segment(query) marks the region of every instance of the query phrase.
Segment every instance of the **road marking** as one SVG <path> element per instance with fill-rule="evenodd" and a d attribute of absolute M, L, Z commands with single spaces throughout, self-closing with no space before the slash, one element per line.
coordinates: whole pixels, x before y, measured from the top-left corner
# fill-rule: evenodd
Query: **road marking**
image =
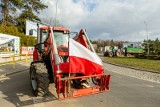
<path fill-rule="evenodd" d="M 34 107 L 46 107 L 44 103 L 43 102 L 43 98 L 37 97 L 33 97 L 33 100 L 32 98 L 34 105 Z"/>

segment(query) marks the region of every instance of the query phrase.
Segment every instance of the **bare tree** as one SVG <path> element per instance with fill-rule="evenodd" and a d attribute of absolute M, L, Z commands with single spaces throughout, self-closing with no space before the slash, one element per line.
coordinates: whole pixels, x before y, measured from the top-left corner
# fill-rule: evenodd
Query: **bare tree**
<path fill-rule="evenodd" d="M 48 24 L 52 26 L 55 26 L 64 27 L 63 24 L 60 23 L 59 20 L 56 20 L 56 23 L 55 20 L 55 19 L 51 17 L 47 18 L 43 18 L 40 20 L 43 20 L 41 21 Z"/>

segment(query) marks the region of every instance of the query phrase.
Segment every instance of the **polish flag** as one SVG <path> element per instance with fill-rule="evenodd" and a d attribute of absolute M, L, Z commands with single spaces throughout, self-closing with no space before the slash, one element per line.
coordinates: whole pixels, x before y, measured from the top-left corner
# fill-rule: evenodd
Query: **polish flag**
<path fill-rule="evenodd" d="M 81 73 L 87 76 L 95 74 L 102 74 L 103 72 L 103 68 L 102 61 L 98 56 L 96 53 L 92 52 L 85 47 L 79 43 L 72 39 L 70 39 L 69 42 L 69 65 L 70 63 L 69 68 L 69 72 L 72 73 Z"/>

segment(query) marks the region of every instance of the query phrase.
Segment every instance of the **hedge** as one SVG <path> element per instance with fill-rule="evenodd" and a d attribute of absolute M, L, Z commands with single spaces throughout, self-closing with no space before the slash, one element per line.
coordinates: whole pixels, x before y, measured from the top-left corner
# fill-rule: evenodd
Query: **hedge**
<path fill-rule="evenodd" d="M 140 55 L 136 55 L 135 57 L 141 59 L 147 59 L 156 60 L 160 60 L 160 55 L 151 55 L 139 54 Z"/>

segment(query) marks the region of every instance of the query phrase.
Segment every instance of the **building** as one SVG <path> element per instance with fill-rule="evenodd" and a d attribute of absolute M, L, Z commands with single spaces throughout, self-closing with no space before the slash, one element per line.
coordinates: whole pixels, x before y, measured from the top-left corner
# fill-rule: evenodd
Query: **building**
<path fill-rule="evenodd" d="M 92 44 L 93 47 L 96 51 L 97 49 L 97 44 Z"/>
<path fill-rule="evenodd" d="M 31 20 L 26 20 L 26 35 L 30 36 L 37 37 L 37 31 L 38 25 L 37 27 L 37 22 L 29 21 Z M 45 25 L 39 24 L 39 27 L 41 27 Z"/>

